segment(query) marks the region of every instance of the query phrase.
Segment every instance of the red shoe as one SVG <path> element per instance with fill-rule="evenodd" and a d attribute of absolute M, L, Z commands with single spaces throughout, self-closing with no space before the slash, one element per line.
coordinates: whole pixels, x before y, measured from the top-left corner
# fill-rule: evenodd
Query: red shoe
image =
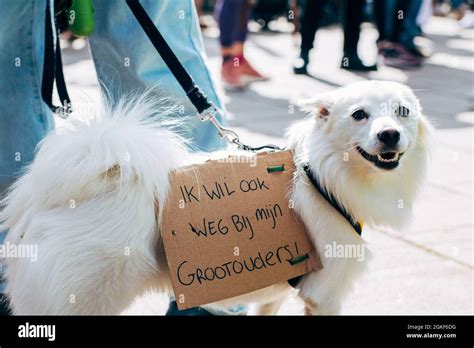
<path fill-rule="evenodd" d="M 235 89 L 240 90 L 245 88 L 246 84 L 242 81 L 241 70 L 238 66 L 234 66 L 234 62 L 232 58 L 226 62 L 223 63 L 221 70 L 221 75 L 223 83 L 225 88 L 230 89 Z"/>
<path fill-rule="evenodd" d="M 247 60 L 242 56 L 238 56 L 238 57 L 233 58 L 238 60 L 242 80 L 248 83 L 254 82 L 267 81 L 269 78 L 261 74 L 253 68 Z"/>

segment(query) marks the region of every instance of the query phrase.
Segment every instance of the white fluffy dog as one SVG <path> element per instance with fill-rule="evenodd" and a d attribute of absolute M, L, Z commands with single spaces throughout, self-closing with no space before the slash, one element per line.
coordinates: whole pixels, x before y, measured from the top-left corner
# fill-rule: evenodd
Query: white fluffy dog
<path fill-rule="evenodd" d="M 9 229 L 7 243 L 38 245 L 39 253 L 36 263 L 24 258 L 7 258 L 7 291 L 14 314 L 119 314 L 138 296 L 148 289 L 170 290 L 170 282 L 159 229 L 160 213 L 155 211 L 155 201 L 162 209 L 169 189 L 168 175 L 171 170 L 184 164 L 200 162 L 202 157 L 188 153 L 181 138 L 156 120 L 154 106 L 146 96 L 132 101 L 124 101 L 101 117 L 86 123 L 76 123 L 73 129 L 53 132 L 44 139 L 34 161 L 23 176 L 18 180 L 4 201 L 5 207 L 1 214 L 2 228 Z M 310 111 L 308 118 L 292 127 L 288 132 L 289 146 L 294 149 L 296 165 L 307 164 L 313 176 L 320 184 L 355 221 L 364 221 L 366 225 L 399 228 L 409 221 L 414 198 L 423 180 L 428 157 L 428 143 L 432 128 L 422 115 L 419 102 L 408 87 L 392 82 L 364 81 L 318 96 L 307 105 Z M 352 225 L 315 189 L 304 170 L 296 174 L 292 193 L 296 211 L 302 218 L 321 257 L 324 269 L 305 275 L 298 285 L 300 297 L 305 301 L 307 314 L 333 314 L 338 312 L 342 298 L 366 265 L 367 251 L 363 260 L 352 257 L 330 257 L 324 251 L 331 245 L 350 245 L 364 247 L 364 241 L 355 231 Z M 209 306 L 223 307 L 237 303 L 258 302 L 262 304 L 261 314 L 274 313 L 291 288 L 286 282 Z"/>

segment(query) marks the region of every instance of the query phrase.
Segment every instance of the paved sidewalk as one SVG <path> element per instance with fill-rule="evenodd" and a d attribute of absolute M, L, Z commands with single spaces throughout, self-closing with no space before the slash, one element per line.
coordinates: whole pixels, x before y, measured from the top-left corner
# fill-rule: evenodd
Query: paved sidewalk
<path fill-rule="evenodd" d="M 459 30 L 456 23 L 448 19 L 433 18 L 425 29 L 428 37 L 434 41 L 434 54 L 421 69 L 409 72 L 386 68 L 367 76 L 371 78 L 396 80 L 410 85 L 420 98 L 426 114 L 431 118 L 438 128 L 428 184 L 416 206 L 415 221 L 406 231 L 364 231 L 364 236 L 375 253 L 369 272 L 359 281 L 343 306 L 343 314 L 474 314 L 473 207 L 473 147 L 474 99 L 469 100 L 469 93 L 474 94 L 474 31 Z M 291 73 L 291 61 L 296 53 L 292 36 L 288 34 L 252 34 L 247 48 L 249 59 L 263 72 L 271 77 L 271 81 L 255 84 L 243 92 L 227 93 L 225 100 L 229 113 L 229 125 L 240 132 L 242 140 L 255 144 L 270 142 L 282 144 L 284 131 L 292 122 L 305 116 L 295 107 L 298 100 L 364 78 L 338 69 L 343 36 L 339 29 L 322 29 L 317 34 L 317 49 L 312 54 L 310 72 L 317 77 L 295 76 Z M 73 101 L 98 101 L 98 90 L 91 61 L 86 54 L 66 55 L 67 66 L 65 72 L 71 91 Z M 126 313 L 163 314 L 166 308 L 166 300 L 158 294 L 149 294 L 135 303 Z M 208 30 L 205 40 L 210 65 L 217 79 L 220 65 L 215 30 Z M 363 31 L 360 45 L 364 48 L 363 58 L 369 63 L 376 55 L 375 39 L 378 33 L 368 25 Z M 281 309 L 280 314 L 301 314 L 301 303 L 290 298 Z"/>

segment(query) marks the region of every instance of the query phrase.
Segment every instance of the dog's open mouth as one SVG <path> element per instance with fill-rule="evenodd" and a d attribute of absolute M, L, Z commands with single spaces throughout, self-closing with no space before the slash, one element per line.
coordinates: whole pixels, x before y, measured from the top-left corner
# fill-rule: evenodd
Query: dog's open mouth
<path fill-rule="evenodd" d="M 377 155 L 373 155 L 368 153 L 358 146 L 357 149 L 362 156 L 367 160 L 373 163 L 378 167 L 383 169 L 390 170 L 394 169 L 399 166 L 399 161 L 403 154 L 398 152 L 385 152 Z"/>

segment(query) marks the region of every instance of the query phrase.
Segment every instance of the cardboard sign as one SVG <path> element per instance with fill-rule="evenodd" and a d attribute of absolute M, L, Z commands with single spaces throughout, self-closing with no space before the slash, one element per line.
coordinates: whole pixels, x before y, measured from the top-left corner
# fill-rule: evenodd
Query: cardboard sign
<path fill-rule="evenodd" d="M 161 230 L 173 287 L 179 309 L 190 308 L 247 293 L 320 269 L 320 260 L 309 239 L 304 225 L 295 214 L 287 194 L 291 187 L 295 170 L 291 150 L 271 153 L 263 153 L 250 157 L 236 156 L 181 168 L 171 174 L 171 191 L 164 211 Z"/>

